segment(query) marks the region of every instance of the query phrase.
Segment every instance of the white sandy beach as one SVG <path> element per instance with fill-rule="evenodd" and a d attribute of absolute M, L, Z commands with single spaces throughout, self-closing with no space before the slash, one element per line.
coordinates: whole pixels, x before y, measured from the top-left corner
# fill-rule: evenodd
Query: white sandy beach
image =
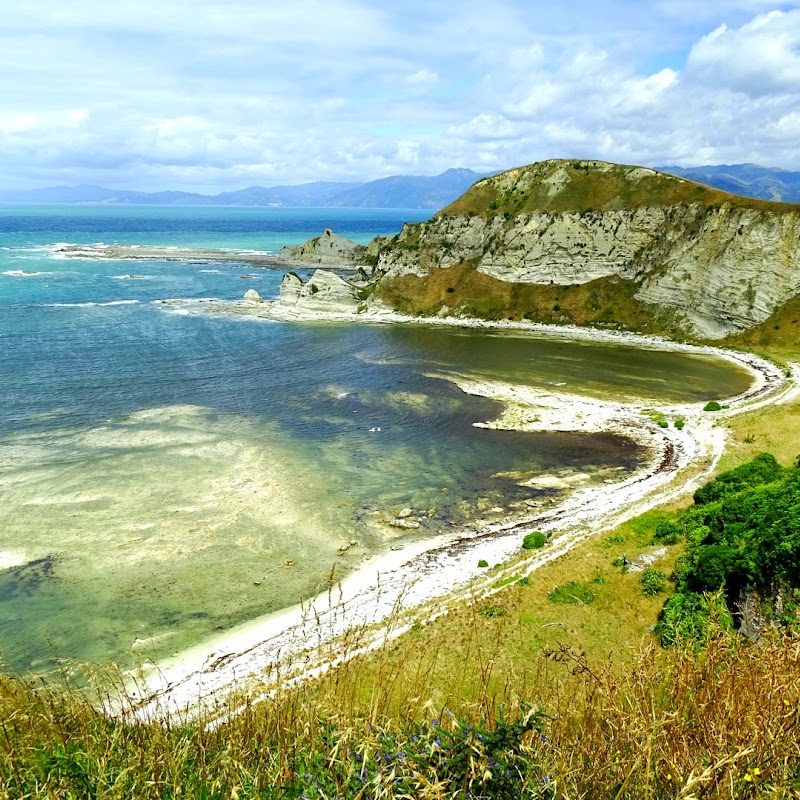
<path fill-rule="evenodd" d="M 226 705 L 230 687 L 250 691 L 265 699 L 277 681 L 300 681 L 314 676 L 334 664 L 401 634 L 416 620 L 427 620 L 446 612 L 452 603 L 496 592 L 495 583 L 507 576 L 528 574 L 570 550 L 584 540 L 650 508 L 687 493 L 708 479 L 724 449 L 725 429 L 715 423 L 722 418 L 770 403 L 785 402 L 798 394 L 798 369 L 788 379 L 778 367 L 756 356 L 708 347 L 697 347 L 631 334 L 510 322 L 490 323 L 474 320 L 411 318 L 386 311 L 372 314 L 324 316 L 325 321 L 402 322 L 523 330 L 540 335 L 599 341 L 717 356 L 731 361 L 752 372 L 754 383 L 746 393 L 726 401 L 726 409 L 713 414 L 702 411 L 701 403 L 657 407 L 657 411 L 669 420 L 669 427 L 661 427 L 644 412 L 653 407 L 610 402 L 465 377 L 446 376 L 466 392 L 499 400 L 505 407 L 499 418 L 475 424 L 519 430 L 614 431 L 648 445 L 652 455 L 644 469 L 616 483 L 576 490 L 565 502 L 534 513 L 529 519 L 499 522 L 471 532 L 460 532 L 421 541 L 370 560 L 327 593 L 297 607 L 242 625 L 148 669 L 129 683 L 128 693 L 112 704 L 112 713 L 125 709 L 140 719 L 159 719 L 168 714 L 184 715 L 205 707 L 222 719 L 236 711 Z M 476 565 L 481 558 L 497 565 L 519 555 L 522 536 L 530 530 L 542 530 L 551 537 L 546 547 L 506 569 L 487 574 Z M 206 305 L 207 310 L 265 319 L 300 319 L 271 303 Z M 358 646 L 347 646 L 345 634 L 358 628 Z M 673 425 L 678 417 L 686 423 L 681 431 Z"/>

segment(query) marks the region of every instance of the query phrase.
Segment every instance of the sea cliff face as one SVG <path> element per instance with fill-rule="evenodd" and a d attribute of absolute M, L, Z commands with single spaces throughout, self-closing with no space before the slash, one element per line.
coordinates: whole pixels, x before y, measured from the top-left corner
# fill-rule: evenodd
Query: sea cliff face
<path fill-rule="evenodd" d="M 383 288 L 403 278 L 405 295 L 413 294 L 414 277 L 428 284 L 426 302 L 430 305 L 430 282 L 438 270 L 459 267 L 461 277 L 471 270 L 506 284 L 569 288 L 611 280 L 629 284 L 629 302 L 671 311 L 677 323 L 695 335 L 718 337 L 758 325 L 800 291 L 800 206 L 742 198 L 652 170 L 593 161 L 547 161 L 478 181 L 466 194 L 427 223 L 405 226 L 399 235 L 378 247 L 378 270 Z M 452 309 L 452 297 L 442 294 L 441 303 Z M 508 306 L 511 316 L 524 309 Z"/>

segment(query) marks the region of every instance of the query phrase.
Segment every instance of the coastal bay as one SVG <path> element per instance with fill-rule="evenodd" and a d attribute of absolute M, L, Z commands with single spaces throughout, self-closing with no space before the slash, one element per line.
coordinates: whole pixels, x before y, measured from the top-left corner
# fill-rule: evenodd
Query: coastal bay
<path fill-rule="evenodd" d="M 662 403 L 691 403 L 741 394 L 753 380 L 748 372 L 709 355 L 646 351 L 617 342 L 584 343 L 531 337 L 519 330 L 451 329 L 444 325 L 272 321 L 264 324 L 203 310 L 255 287 L 265 298 L 277 296 L 279 274 L 256 270 L 243 280 L 240 266 L 220 264 L 206 270 L 183 262 L 142 261 L 140 280 L 126 280 L 122 262 L 53 258 L 49 239 L 26 232 L 3 252 L 3 423 L 0 447 L 0 484 L 4 501 L 0 611 L 4 616 L 3 658 L 14 669 L 48 670 L 55 656 L 104 661 L 113 657 L 125 665 L 163 660 L 212 635 L 298 602 L 397 546 L 396 558 L 439 540 L 525 517 L 586 488 L 621 483 L 653 458 L 648 447 L 621 431 L 515 430 L 476 426 L 502 417 L 503 405 L 490 397 L 462 392 L 454 379 L 546 387 L 568 398 L 584 395 Z M 187 244 L 191 230 L 170 241 Z"/>

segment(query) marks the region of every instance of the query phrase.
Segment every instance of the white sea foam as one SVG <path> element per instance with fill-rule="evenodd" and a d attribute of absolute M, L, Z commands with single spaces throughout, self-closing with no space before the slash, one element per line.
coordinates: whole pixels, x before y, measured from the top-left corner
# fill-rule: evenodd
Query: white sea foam
<path fill-rule="evenodd" d="M 75 308 L 96 307 L 101 307 L 127 305 L 139 304 L 142 301 L 136 300 L 115 300 L 117 301 L 97 302 L 62 303 L 55 303 L 45 304 L 49 307 L 71 307 Z"/>
<path fill-rule="evenodd" d="M 113 279 L 118 280 L 150 280 L 154 276 L 144 275 L 127 274 L 125 275 L 121 275 L 109 276 Z"/>
<path fill-rule="evenodd" d="M 57 274 L 52 272 L 33 271 L 17 270 L 9 270 L 2 273 L 2 274 L 7 276 L 16 277 L 30 277 L 48 275 L 52 275 Z"/>

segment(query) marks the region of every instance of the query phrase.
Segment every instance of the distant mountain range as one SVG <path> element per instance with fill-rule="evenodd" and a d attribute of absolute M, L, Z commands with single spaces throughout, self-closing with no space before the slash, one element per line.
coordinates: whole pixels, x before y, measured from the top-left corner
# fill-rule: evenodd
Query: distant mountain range
<path fill-rule="evenodd" d="M 64 186 L 22 191 L 0 191 L 0 202 L 58 203 L 81 204 L 140 205 L 242 206 L 383 208 L 440 209 L 457 199 L 478 179 L 492 173 L 481 174 L 468 169 L 450 169 L 436 176 L 393 176 L 369 182 L 315 182 L 292 186 L 262 187 L 258 186 L 212 195 L 175 191 L 165 191 L 152 193 L 110 189 L 94 185 Z M 800 202 L 800 173 L 750 164 L 686 167 L 667 166 L 657 169 L 740 195 L 787 202 Z"/>
<path fill-rule="evenodd" d="M 688 168 L 669 166 L 656 168 L 662 171 L 670 173 L 732 193 L 762 199 L 795 203 L 800 202 L 800 173 L 774 168 L 767 168 L 752 164 L 703 166 Z"/>
<path fill-rule="evenodd" d="M 9 202 L 134 205 L 243 206 L 385 208 L 438 209 L 455 200 L 483 175 L 468 169 L 450 169 L 437 176 L 393 176 L 369 182 L 316 182 L 293 186 L 262 187 L 258 186 L 212 195 L 175 191 L 167 191 L 151 193 L 111 189 L 89 185 L 70 187 L 63 186 L 23 191 L 0 191 L 0 202 Z"/>

